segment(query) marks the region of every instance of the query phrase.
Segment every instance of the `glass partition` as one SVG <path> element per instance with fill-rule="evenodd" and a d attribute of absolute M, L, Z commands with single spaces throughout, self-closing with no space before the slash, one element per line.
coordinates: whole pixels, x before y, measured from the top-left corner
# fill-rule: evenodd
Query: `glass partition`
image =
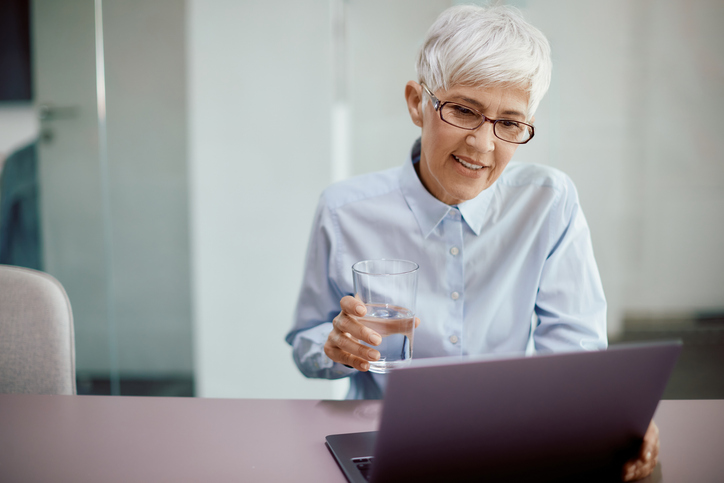
<path fill-rule="evenodd" d="M 146 3 L 81 0 L 59 2 L 38 0 L 32 6 L 36 101 L 41 117 L 41 135 L 38 143 L 45 270 L 59 279 L 70 296 L 75 318 L 78 393 L 193 395 L 187 190 L 184 26 L 184 2 L 171 1 Z"/>

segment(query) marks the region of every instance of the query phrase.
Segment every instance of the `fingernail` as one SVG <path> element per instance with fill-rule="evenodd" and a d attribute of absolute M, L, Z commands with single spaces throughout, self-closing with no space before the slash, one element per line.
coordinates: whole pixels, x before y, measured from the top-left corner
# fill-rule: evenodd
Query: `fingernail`
<path fill-rule="evenodd" d="M 362 305 L 358 305 L 356 308 L 356 312 L 360 315 L 364 315 L 366 312 L 366 310 L 364 306 Z"/>
<path fill-rule="evenodd" d="M 649 461 L 650 460 L 652 455 L 651 456 L 651 452 L 647 452 L 645 456 L 646 461 Z"/>
<path fill-rule="evenodd" d="M 380 356 L 380 354 L 379 352 L 374 350 L 370 350 L 368 353 L 368 358 L 374 360 L 378 360 Z"/>
<path fill-rule="evenodd" d="M 381 338 L 379 335 L 375 334 L 372 334 L 369 339 L 372 344 L 375 345 L 379 345 L 381 342 Z"/>
<path fill-rule="evenodd" d="M 367 362 L 363 362 L 361 365 L 362 370 L 365 371 L 369 370 L 369 364 Z"/>

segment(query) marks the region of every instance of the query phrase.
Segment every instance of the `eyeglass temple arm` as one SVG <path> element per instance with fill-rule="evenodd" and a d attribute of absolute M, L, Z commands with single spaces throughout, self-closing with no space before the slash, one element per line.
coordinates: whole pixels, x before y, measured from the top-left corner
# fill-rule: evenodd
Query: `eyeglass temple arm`
<path fill-rule="evenodd" d="M 434 95 L 424 83 L 420 83 L 423 88 L 427 93 L 431 99 L 433 103 L 433 106 L 436 111 L 440 108 L 441 104 L 440 100 Z"/>

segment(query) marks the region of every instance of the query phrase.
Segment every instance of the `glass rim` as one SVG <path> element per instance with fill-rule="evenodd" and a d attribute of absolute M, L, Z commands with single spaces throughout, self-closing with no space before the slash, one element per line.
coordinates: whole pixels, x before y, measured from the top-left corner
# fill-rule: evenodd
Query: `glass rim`
<path fill-rule="evenodd" d="M 371 276 L 392 276 L 408 274 L 416 272 L 419 268 L 419 265 L 415 262 L 409 260 L 399 259 L 386 259 L 374 259 L 362 260 L 357 262 L 352 265 L 352 269 L 354 273 Z M 400 271 L 393 273 L 379 273 L 364 271 L 356 267 L 361 264 L 370 262 L 399 262 L 411 265 L 409 270 Z"/>

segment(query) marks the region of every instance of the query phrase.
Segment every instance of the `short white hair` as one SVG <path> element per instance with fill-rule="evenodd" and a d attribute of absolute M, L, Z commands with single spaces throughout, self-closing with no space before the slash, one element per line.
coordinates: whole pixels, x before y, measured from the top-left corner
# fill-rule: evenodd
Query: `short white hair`
<path fill-rule="evenodd" d="M 513 7 L 502 5 L 483 7 L 471 5 L 461 5 L 446 9 L 430 27 L 419 53 L 416 67 L 419 81 L 424 83 L 432 91 L 442 88 L 446 90 L 458 85 L 476 87 L 499 86 L 524 88 L 529 94 L 527 119 L 531 118 L 549 87 L 552 69 L 549 43 L 542 33 L 524 20 L 519 10 Z"/>

